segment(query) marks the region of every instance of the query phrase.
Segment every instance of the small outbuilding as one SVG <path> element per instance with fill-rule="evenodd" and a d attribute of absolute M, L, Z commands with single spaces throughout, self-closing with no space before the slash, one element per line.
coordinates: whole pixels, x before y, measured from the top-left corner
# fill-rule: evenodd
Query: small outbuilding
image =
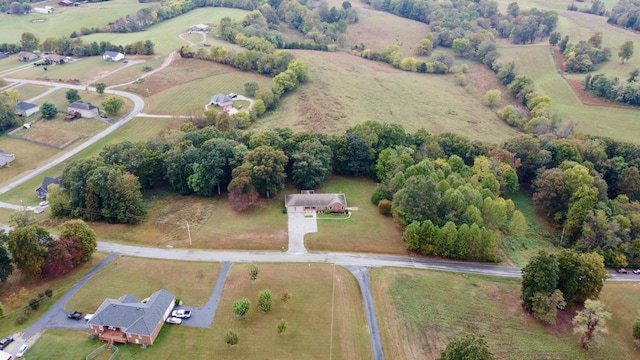
<path fill-rule="evenodd" d="M 205 32 L 209 30 L 209 25 L 203 24 L 196 24 L 198 25 L 193 25 L 189 27 L 189 31 L 194 32 Z"/>
<path fill-rule="evenodd" d="M 111 51 L 106 51 L 103 55 L 103 59 L 107 61 L 120 61 L 125 59 L 125 54 L 119 52 Z"/>
<path fill-rule="evenodd" d="M 39 111 L 39 106 L 35 104 L 26 102 L 19 102 L 15 105 L 14 110 L 14 114 L 19 116 L 26 117 L 30 116 L 34 114 Z"/>
<path fill-rule="evenodd" d="M 74 2 L 69 0 L 62 0 L 57 4 L 60 6 L 65 7 L 74 6 Z"/>
<path fill-rule="evenodd" d="M 285 206 L 288 212 L 301 212 L 312 211 L 319 212 L 327 210 L 336 213 L 344 213 L 347 209 L 346 196 L 342 193 L 321 193 L 317 194 L 312 190 L 304 190 L 299 194 L 288 194 L 285 198 Z"/>
<path fill-rule="evenodd" d="M 1 150 L 0 151 L 0 167 L 2 167 L 9 166 L 11 162 L 15 160 L 15 155 L 10 153 L 5 152 Z"/>
<path fill-rule="evenodd" d="M 81 100 L 79 100 L 70 104 L 69 104 L 67 109 L 67 113 L 74 113 L 76 112 L 80 113 L 81 117 L 88 118 L 96 118 L 99 114 L 98 108 L 90 103 L 86 103 Z"/>
<path fill-rule="evenodd" d="M 52 184 L 54 184 L 59 185 L 61 177 L 60 176 L 53 178 L 47 176 L 43 179 L 42 183 L 39 187 L 35 189 L 36 195 L 39 199 L 45 200 L 48 194 L 48 186 Z"/>
<path fill-rule="evenodd" d="M 38 58 L 39 56 L 36 54 L 32 52 L 26 51 L 22 51 L 18 53 L 18 60 L 22 62 L 27 62 L 32 61 Z"/>

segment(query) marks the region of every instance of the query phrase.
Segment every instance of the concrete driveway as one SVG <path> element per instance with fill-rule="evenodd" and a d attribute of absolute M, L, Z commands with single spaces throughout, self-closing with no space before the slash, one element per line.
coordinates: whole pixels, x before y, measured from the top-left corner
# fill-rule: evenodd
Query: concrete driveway
<path fill-rule="evenodd" d="M 304 245 L 304 234 L 318 232 L 317 223 L 315 212 L 308 214 L 313 216 L 305 217 L 304 213 L 292 212 L 288 214 L 288 235 L 289 239 L 288 252 L 297 254 L 308 252 Z"/>

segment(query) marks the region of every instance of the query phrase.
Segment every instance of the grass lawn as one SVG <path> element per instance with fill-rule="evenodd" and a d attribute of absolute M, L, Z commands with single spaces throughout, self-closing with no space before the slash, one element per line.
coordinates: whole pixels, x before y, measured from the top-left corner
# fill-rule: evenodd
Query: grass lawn
<path fill-rule="evenodd" d="M 118 298 L 123 295 L 129 293 L 141 299 L 145 299 L 159 289 L 164 288 L 183 301 L 185 305 L 194 306 L 203 306 L 209 299 L 220 270 L 220 263 L 183 262 L 137 258 L 125 257 L 118 257 L 90 279 L 69 301 L 66 305 L 67 310 L 75 309 L 87 313 L 94 313 L 105 298 Z"/>
<path fill-rule="evenodd" d="M 27 101 L 34 97 L 35 97 L 43 93 L 49 89 L 49 88 L 45 86 L 25 84 L 18 86 L 11 89 L 17 91 L 20 95 L 20 101 Z"/>
<path fill-rule="evenodd" d="M 110 0 L 112 1 L 84 4 L 79 7 L 70 7 L 66 8 L 58 6 L 58 1 L 50 1 L 36 4 L 38 7 L 51 6 L 55 7 L 54 14 L 45 15 L 36 13 L 19 16 L 0 14 L 0 32 L 3 36 L 4 42 L 14 43 L 19 42 L 21 34 L 25 32 L 30 32 L 37 36 L 41 41 L 49 37 L 58 38 L 64 36 L 68 37 L 74 31 L 79 31 L 81 27 L 91 28 L 104 26 L 109 22 L 136 12 L 140 9 L 150 7 L 150 4 L 139 3 L 135 0 Z M 45 19 L 45 22 L 31 22 L 36 19 Z M 126 44 L 118 42 L 118 44 Z"/>
<path fill-rule="evenodd" d="M 369 120 L 401 124 L 410 133 L 422 128 L 434 133 L 449 131 L 488 141 L 502 141 L 519 133 L 499 119 L 483 102 L 481 98 L 473 96 L 473 89 L 469 91 L 455 84 L 455 74 L 445 75 L 420 74 L 401 71 L 385 64 L 373 62 L 350 54 L 306 51 L 295 51 L 296 56 L 306 62 L 309 69 L 310 81 L 291 94 L 284 97 L 283 102 L 276 112 L 269 113 L 257 122 L 258 129 L 269 129 L 288 126 L 296 131 L 310 130 L 326 133 L 339 133 L 359 123 Z"/>
<path fill-rule="evenodd" d="M 349 178 L 333 176 L 317 192 L 321 193 L 338 192 L 345 193 L 348 207 L 358 207 L 358 210 L 351 211 L 350 219 L 344 218 L 322 219 L 322 215 L 318 220 L 318 232 L 305 235 L 305 245 L 309 250 L 318 251 L 335 251 L 381 253 L 407 255 L 406 245 L 401 241 L 402 231 L 394 222 L 392 218 L 380 215 L 376 207 L 371 203 L 370 198 L 376 188 L 376 183 L 370 180 L 362 178 Z"/>
<path fill-rule="evenodd" d="M 46 71 L 42 66 L 37 67 L 35 66 L 26 68 L 11 74 L 11 78 L 29 79 L 33 80 L 48 81 L 65 82 L 77 85 L 91 83 L 95 79 L 99 78 L 117 69 L 126 66 L 122 63 L 105 61 L 101 56 L 93 56 L 75 59 L 65 64 L 59 65 L 48 66 Z M 83 96 L 82 91 L 79 96 Z"/>
<path fill-rule="evenodd" d="M 528 263 L 530 258 L 536 255 L 539 250 L 544 250 L 550 252 L 556 252 L 558 248 L 553 244 L 553 239 L 557 239 L 554 228 L 542 217 L 536 213 L 530 194 L 520 189 L 517 193 L 509 195 L 509 199 L 513 200 L 517 209 L 521 211 L 527 220 L 528 230 L 524 237 L 518 238 L 503 238 L 501 245 L 502 249 L 513 262 L 516 266 L 523 267 Z"/>
<path fill-rule="evenodd" d="M 188 31 L 188 27 L 195 24 L 202 23 L 218 24 L 222 18 L 229 17 L 234 20 L 240 20 L 244 18 L 248 12 L 244 10 L 218 7 L 209 7 L 203 8 L 195 9 L 187 13 L 155 25 L 150 27 L 144 31 L 131 33 L 99 33 L 88 35 L 83 37 L 84 43 L 96 41 L 108 41 L 114 44 L 124 45 L 139 41 L 152 40 L 155 45 L 155 52 L 158 54 L 165 54 L 182 46 L 188 44 L 179 38 L 179 35 Z M 145 7 L 151 6 L 147 3 Z"/>
<path fill-rule="evenodd" d="M 393 359 L 435 359 L 451 339 L 471 333 L 484 335 L 496 359 L 626 359 L 637 358 L 637 353 L 631 340 L 631 323 L 637 307 L 637 299 L 640 294 L 640 286 L 636 284 L 606 284 L 600 297 L 607 309 L 613 313 L 613 319 L 607 324 L 611 334 L 606 337 L 604 347 L 590 354 L 583 351 L 578 345 L 577 338 L 572 332 L 571 320 L 573 313 L 569 312 L 559 317 L 558 325 L 548 327 L 540 324 L 522 310 L 520 303 L 520 284 L 518 279 L 502 279 L 469 275 L 395 268 L 371 269 L 371 280 L 382 337 L 385 354 L 393 354 Z"/>
<path fill-rule="evenodd" d="M 0 298 L 4 311 L 4 316 L 0 320 L 0 334 L 11 334 L 16 332 L 25 330 L 82 277 L 107 256 L 102 253 L 95 253 L 88 262 L 75 269 L 69 274 L 61 278 L 50 280 L 44 280 L 33 283 L 23 283 L 20 273 L 16 271 L 6 282 L 0 283 Z M 21 325 L 16 324 L 16 317 L 23 315 L 22 308 L 27 305 L 30 299 L 37 297 L 38 293 L 44 292 L 47 288 L 53 290 L 53 295 L 52 299 L 43 304 L 40 309 L 31 316 Z M 28 293 L 22 297 L 18 294 L 23 287 Z"/>
<path fill-rule="evenodd" d="M 186 114 L 186 108 L 190 105 L 201 106 L 204 112 L 204 106 L 210 102 L 210 97 L 218 93 L 244 93 L 244 84 L 248 82 L 256 82 L 262 87 L 270 87 L 273 81 L 270 77 L 253 73 L 241 71 L 228 66 L 206 61 L 194 59 L 182 59 L 178 57 L 174 59 L 170 66 L 144 79 L 143 83 L 128 85 L 124 90 L 136 93 L 146 98 L 144 111 L 148 113 L 157 114 L 182 115 Z"/>
<path fill-rule="evenodd" d="M 186 223 L 189 222 L 193 247 L 202 248 L 256 250 L 280 250 L 287 245 L 287 215 L 282 213 L 285 192 L 270 200 L 262 200 L 260 204 L 252 209 L 239 214 L 230 207 L 226 196 L 210 198 L 205 198 L 194 196 L 183 196 L 162 191 L 147 196 L 149 203 L 148 216 L 146 221 L 138 225 L 131 225 L 96 223 L 91 224 L 99 237 L 115 241 L 136 243 L 153 246 L 189 247 Z"/>
<path fill-rule="evenodd" d="M 107 128 L 109 125 L 105 122 L 94 119 L 83 118 L 74 120 L 71 122 L 64 120 L 62 114 L 58 114 L 53 120 L 42 120 L 32 124 L 31 128 L 27 129 L 23 129 L 15 134 L 24 138 L 42 142 L 56 146 L 63 146 L 71 141 L 87 138 L 92 136 Z"/>
<path fill-rule="evenodd" d="M 249 264 L 236 264 L 230 269 L 212 329 L 191 328 L 184 326 L 164 326 L 154 344 L 146 349 L 131 345 L 121 346 L 117 359 L 157 359 L 184 358 L 186 353 L 189 359 L 319 359 L 329 357 L 335 359 L 366 359 L 372 357 L 367 324 L 357 283 L 348 271 L 340 267 L 335 267 L 335 294 L 334 298 L 333 266 L 325 264 L 259 264 L 260 273 L 255 284 L 249 281 Z M 89 340 L 86 332 L 74 331 L 48 330 L 36 343 L 29 353 L 30 359 L 45 359 L 52 353 L 75 359 L 83 358 L 101 344 L 96 340 Z M 264 289 L 271 289 L 273 293 L 273 306 L 271 312 L 263 313 L 257 310 L 257 293 Z M 232 312 L 232 302 L 245 296 L 252 301 L 252 307 L 245 319 L 237 319 Z M 229 348 L 224 342 L 224 335 L 230 328 L 239 332 L 239 343 L 236 349 Z M 287 289 L 292 296 L 285 308 L 279 300 L 282 289 Z M 288 326 L 283 336 L 277 334 L 276 327 L 280 319 L 286 319 Z"/>
<path fill-rule="evenodd" d="M 148 67 L 155 69 L 161 65 L 165 57 L 162 55 L 156 55 L 154 56 L 127 56 L 127 59 L 131 61 L 136 60 L 140 60 L 144 61 L 143 63 L 133 64 L 122 69 L 99 80 L 99 82 L 105 83 L 108 86 L 125 83 L 126 82 L 132 81 L 145 74 L 143 70 L 144 67 Z"/>
<path fill-rule="evenodd" d="M 144 118 L 135 118 L 121 128 L 75 156 L 71 159 L 81 159 L 99 155 L 105 145 L 113 143 L 118 143 L 127 140 L 135 142 L 148 140 L 157 137 L 161 131 L 169 126 L 171 119 Z M 21 146 L 32 151 L 28 158 L 24 156 L 23 158 L 27 166 L 13 172 L 12 177 L 7 173 L 6 178 L 0 177 L 4 182 L 26 171 L 37 168 L 37 164 L 46 163 L 51 155 L 45 157 L 39 154 L 44 154 L 46 150 L 56 155 L 59 151 L 52 148 L 23 141 L 9 138 L 5 135 L 0 138 L 0 149 L 16 153 L 16 159 L 9 168 L 1 168 L 0 175 L 23 163 L 20 159 L 18 149 L 22 150 Z M 36 198 L 34 190 L 40 185 L 44 176 L 55 177 L 61 175 L 64 168 L 70 160 L 67 160 L 61 164 L 26 182 L 10 192 L 0 195 L 0 201 L 5 201 L 10 203 L 19 204 L 20 200 L 24 200 L 26 205 L 36 205 L 40 200 Z"/>
<path fill-rule="evenodd" d="M 15 154 L 15 160 L 11 163 L 9 167 L 3 167 L 0 171 L 0 183 L 5 183 L 25 172 L 30 171 L 40 166 L 49 162 L 51 158 L 59 154 L 60 150 L 50 147 L 29 142 L 19 139 L 10 138 L 5 134 L 0 137 L 0 147 L 3 151 Z M 38 185 L 30 190 L 33 191 Z"/>

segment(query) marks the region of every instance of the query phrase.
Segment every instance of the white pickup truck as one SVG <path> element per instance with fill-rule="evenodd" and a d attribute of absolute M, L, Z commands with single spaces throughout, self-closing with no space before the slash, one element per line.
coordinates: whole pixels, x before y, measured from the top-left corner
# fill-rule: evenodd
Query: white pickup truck
<path fill-rule="evenodd" d="M 180 310 L 175 310 L 173 311 L 171 316 L 174 317 L 184 319 L 190 318 L 191 316 L 191 312 L 190 310 L 178 309 Z"/>

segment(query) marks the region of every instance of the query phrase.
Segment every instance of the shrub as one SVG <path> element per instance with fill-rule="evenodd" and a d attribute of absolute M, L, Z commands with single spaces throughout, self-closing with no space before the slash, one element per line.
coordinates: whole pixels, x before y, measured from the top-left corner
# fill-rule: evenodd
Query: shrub
<path fill-rule="evenodd" d="M 287 322 L 285 321 L 287 320 L 281 319 L 277 326 L 277 333 L 281 335 L 282 334 L 284 333 L 287 327 Z"/>
<path fill-rule="evenodd" d="M 640 310 L 636 316 L 636 317 L 632 327 L 633 331 L 633 335 L 634 339 L 639 340 L 640 340 Z"/>
<path fill-rule="evenodd" d="M 380 214 L 387 216 L 391 214 L 392 202 L 386 199 L 382 199 L 378 204 L 378 210 Z"/>
<path fill-rule="evenodd" d="M 224 338 L 225 342 L 226 343 L 230 346 L 234 346 L 238 344 L 239 337 L 237 332 L 234 330 L 230 330 L 225 334 Z"/>
<path fill-rule="evenodd" d="M 266 312 L 270 311 L 270 310 L 272 306 L 272 294 L 271 290 L 267 289 L 263 290 L 259 293 L 258 303 L 258 307 L 261 311 Z"/>
<path fill-rule="evenodd" d="M 53 291 L 51 289 L 47 289 L 46 291 L 45 289 L 45 295 L 49 298 L 51 298 L 53 294 Z"/>
<path fill-rule="evenodd" d="M 26 318 L 24 316 L 20 315 L 17 317 L 16 318 L 16 324 L 21 325 L 26 321 Z"/>
<path fill-rule="evenodd" d="M 35 298 L 29 301 L 29 307 L 34 310 L 34 311 L 39 309 L 41 303 L 39 299 Z"/>
<path fill-rule="evenodd" d="M 25 306 L 23 309 L 23 312 L 24 316 L 28 317 L 32 314 L 32 310 L 29 306 Z"/>

